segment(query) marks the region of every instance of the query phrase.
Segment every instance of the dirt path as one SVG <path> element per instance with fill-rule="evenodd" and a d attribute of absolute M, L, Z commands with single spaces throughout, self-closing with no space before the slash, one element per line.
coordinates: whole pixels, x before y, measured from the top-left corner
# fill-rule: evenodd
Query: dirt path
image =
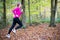
<path fill-rule="evenodd" d="M 12 31 L 11 34 L 11 38 L 9 39 L 4 36 L 7 34 L 9 28 L 7 28 L 0 30 L 0 40 L 60 40 L 60 23 L 56 25 L 58 26 L 56 27 L 48 27 L 48 24 L 42 24 L 35 26 L 29 26 L 25 29 L 21 29 L 17 30 L 17 33 L 15 35 Z"/>

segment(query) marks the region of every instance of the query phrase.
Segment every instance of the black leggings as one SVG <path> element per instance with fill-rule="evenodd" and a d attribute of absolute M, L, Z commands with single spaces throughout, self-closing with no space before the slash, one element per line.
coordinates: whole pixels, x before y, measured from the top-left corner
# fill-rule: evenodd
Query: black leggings
<path fill-rule="evenodd" d="M 10 34 L 10 33 L 15 26 L 17 22 L 18 24 L 20 25 L 15 28 L 16 30 L 22 27 L 23 25 L 21 21 L 20 22 L 19 18 L 13 18 L 13 23 L 10 29 L 9 30 L 8 34 Z"/>

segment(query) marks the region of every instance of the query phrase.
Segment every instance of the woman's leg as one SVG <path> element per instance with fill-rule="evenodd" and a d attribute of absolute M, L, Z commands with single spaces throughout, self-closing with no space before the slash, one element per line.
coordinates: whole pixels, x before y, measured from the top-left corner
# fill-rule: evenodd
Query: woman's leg
<path fill-rule="evenodd" d="M 22 21 L 19 20 L 19 18 L 17 18 L 17 23 L 20 25 L 15 28 L 16 30 L 22 27 L 23 26 Z"/>
<path fill-rule="evenodd" d="M 13 23 L 10 29 L 9 30 L 8 34 L 10 34 L 10 33 L 16 24 L 15 17 L 13 20 Z"/>

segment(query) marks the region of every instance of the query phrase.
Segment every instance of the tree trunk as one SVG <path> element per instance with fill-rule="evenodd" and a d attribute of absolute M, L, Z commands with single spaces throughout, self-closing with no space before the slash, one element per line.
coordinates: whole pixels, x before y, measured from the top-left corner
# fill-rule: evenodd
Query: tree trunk
<path fill-rule="evenodd" d="M 29 16 L 29 23 L 30 27 L 32 24 L 31 23 L 31 19 L 30 14 L 31 16 L 30 11 L 30 0 L 28 0 L 28 4 Z"/>
<path fill-rule="evenodd" d="M 3 25 L 6 26 L 6 0 L 3 0 Z"/>
<path fill-rule="evenodd" d="M 23 10 L 22 19 L 23 26 L 26 27 L 26 23 L 25 20 L 26 22 L 25 10 L 25 0 L 21 0 Z"/>
<path fill-rule="evenodd" d="M 55 27 L 56 26 L 55 23 L 55 17 L 57 5 L 57 0 L 51 0 L 51 16 L 50 25 L 48 26 L 52 27 L 51 26 Z"/>

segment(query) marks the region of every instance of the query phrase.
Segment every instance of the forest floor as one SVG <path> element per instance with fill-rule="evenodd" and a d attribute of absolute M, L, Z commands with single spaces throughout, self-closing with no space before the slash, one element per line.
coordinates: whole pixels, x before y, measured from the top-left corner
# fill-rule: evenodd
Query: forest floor
<path fill-rule="evenodd" d="M 12 31 L 11 34 L 11 38 L 9 39 L 4 36 L 7 34 L 8 30 L 10 27 L 10 26 L 3 29 L 0 29 L 0 40 L 60 40 L 60 23 L 58 23 L 57 22 L 56 27 L 49 27 L 49 24 L 48 23 L 44 23 L 42 24 L 30 26 L 28 26 L 24 29 L 22 28 L 17 30 L 16 34 L 15 35 Z"/>

